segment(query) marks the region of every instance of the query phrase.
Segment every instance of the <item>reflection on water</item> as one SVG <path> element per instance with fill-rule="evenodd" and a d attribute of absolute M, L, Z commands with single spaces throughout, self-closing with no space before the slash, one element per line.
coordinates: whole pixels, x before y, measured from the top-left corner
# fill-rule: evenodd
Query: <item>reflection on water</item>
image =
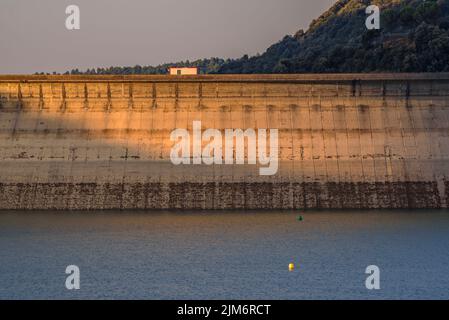
<path fill-rule="evenodd" d="M 332 299 L 339 298 L 381 299 L 386 298 L 449 299 L 449 213 L 445 211 L 369 211 L 363 212 L 322 211 L 305 213 L 271 212 L 210 212 L 204 213 L 148 212 L 66 213 L 58 212 L 20 213 L 0 212 L 0 298 L 40 298 L 73 298 L 214 299 Z M 65 267 L 74 264 L 81 268 L 81 291 L 68 291 L 65 287 Z M 365 287 L 365 267 L 374 264 L 381 268 L 381 291 L 368 291 Z M 295 272 L 288 272 L 288 263 L 296 263 Z M 298 221 L 298 214 L 304 215 L 304 221 Z"/>

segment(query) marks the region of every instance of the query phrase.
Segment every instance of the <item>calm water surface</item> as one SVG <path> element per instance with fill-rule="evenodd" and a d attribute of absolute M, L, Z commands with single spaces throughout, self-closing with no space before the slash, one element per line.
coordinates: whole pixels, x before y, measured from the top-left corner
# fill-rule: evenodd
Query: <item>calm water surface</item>
<path fill-rule="evenodd" d="M 0 212 L 0 299 L 81 299 L 342 299 L 346 298 L 367 299 L 399 298 L 404 299 L 449 299 L 449 211 L 409 211 L 327 212 L 303 212 L 304 222 L 297 221 L 298 213 L 278 212 L 209 212 L 205 213 L 147 212 L 68 213 L 58 212 Z M 365 287 L 365 267 L 374 264 L 381 268 L 381 291 L 368 291 Z M 65 268 L 69 265 L 78 265 L 81 271 L 81 291 L 68 291 L 65 287 Z M 288 272 L 288 265 L 292 261 L 297 267 L 294 272 Z"/>

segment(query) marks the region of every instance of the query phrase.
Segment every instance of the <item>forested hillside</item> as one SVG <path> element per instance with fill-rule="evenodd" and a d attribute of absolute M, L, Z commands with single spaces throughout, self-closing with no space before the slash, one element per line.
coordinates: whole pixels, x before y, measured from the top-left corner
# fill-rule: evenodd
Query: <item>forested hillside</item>
<path fill-rule="evenodd" d="M 86 73 L 91 74 L 165 74 L 169 66 L 198 66 L 201 73 L 223 73 L 227 74 L 238 73 L 297 73 L 364 72 L 438 72 L 449 71 L 449 0 L 339 0 L 327 11 L 311 23 L 307 31 L 299 30 L 295 35 L 287 36 L 269 48 L 262 54 L 251 57 L 246 55 L 239 59 L 228 60 L 217 58 L 206 59 L 190 62 L 170 63 L 154 67 L 147 66 L 99 68 L 85 71 L 71 70 L 72 74 Z M 368 30 L 364 24 L 367 17 L 365 10 L 371 3 L 381 7 L 381 30 Z"/>
<path fill-rule="evenodd" d="M 330 9 L 313 22 L 307 32 L 299 31 L 295 36 L 288 36 L 268 49 L 262 56 L 250 58 L 246 57 L 227 63 L 219 69 L 219 73 L 276 73 L 341 72 L 432 72 L 449 71 L 449 0 L 345 0 L 340 0 Z M 365 9 L 370 4 L 377 4 L 381 9 L 381 30 L 368 30 L 365 25 L 366 16 Z"/>

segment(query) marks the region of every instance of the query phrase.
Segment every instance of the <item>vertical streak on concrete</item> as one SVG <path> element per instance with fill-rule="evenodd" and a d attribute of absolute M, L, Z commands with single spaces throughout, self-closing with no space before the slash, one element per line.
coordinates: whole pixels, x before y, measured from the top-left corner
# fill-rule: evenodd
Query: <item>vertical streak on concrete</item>
<path fill-rule="evenodd" d="M 323 120 L 323 112 L 322 99 L 321 92 L 318 97 L 319 105 L 318 103 L 319 108 L 319 112 L 320 130 L 319 129 L 322 146 L 322 153 L 323 161 L 325 169 L 325 179 L 328 183 L 332 181 L 330 179 L 329 181 L 330 173 L 329 175 L 328 161 L 327 157 L 328 155 L 326 145 L 326 141 L 324 132 L 325 128 Z M 326 192 L 326 196 L 325 201 L 327 204 L 327 206 L 330 206 L 330 202 L 331 202 L 329 198 L 330 196 L 328 192 Z M 327 191 L 329 190 L 324 190 Z"/>
<path fill-rule="evenodd" d="M 42 84 L 39 84 L 39 107 L 38 105 L 39 110 L 43 110 L 44 106 L 44 100 L 43 93 Z"/>
<path fill-rule="evenodd" d="M 17 104 L 17 110 L 21 110 L 23 107 L 23 97 L 21 88 L 21 84 L 19 82 L 17 92 L 18 101 Z"/>
<path fill-rule="evenodd" d="M 314 86 L 312 84 L 309 98 L 307 102 L 308 106 L 309 120 L 310 118 L 309 125 L 309 132 L 311 144 L 311 158 L 313 166 L 313 174 L 312 183 L 307 185 L 311 187 L 309 189 L 305 189 L 305 191 L 308 196 L 306 199 L 306 208 L 314 207 L 316 206 L 320 207 L 322 205 L 314 187 L 316 182 L 320 180 L 319 179 L 317 172 L 316 158 L 315 154 L 316 146 L 316 142 L 314 142 L 314 123 L 312 115 L 313 109 L 313 97 L 313 90 Z M 311 199 L 314 202 L 311 205 Z"/>
<path fill-rule="evenodd" d="M 201 81 L 198 85 L 198 108 L 201 109 L 203 108 L 203 85 Z"/>
<path fill-rule="evenodd" d="M 156 109 L 157 107 L 157 91 L 156 84 L 154 81 L 152 84 L 152 109 Z"/>
<path fill-rule="evenodd" d="M 128 109 L 132 110 L 134 107 L 133 90 L 133 83 L 131 82 L 127 85 L 129 85 L 128 90 Z"/>
<path fill-rule="evenodd" d="M 355 107 L 346 101 L 350 100 L 349 95 L 343 105 L 344 119 L 344 124 L 346 132 L 347 144 L 348 148 L 347 154 L 350 172 L 350 182 L 357 181 L 361 181 L 360 177 L 355 173 L 358 172 L 357 167 L 354 167 L 352 162 L 359 161 L 352 152 L 354 151 L 354 141 L 352 131 L 356 131 L 354 127 L 349 127 L 350 121 L 349 122 L 348 110 L 352 109 Z M 352 88 L 351 97 L 355 97 L 355 81 L 352 81 Z M 354 205 L 356 207 L 360 207 L 360 199 L 357 199 L 359 203 Z M 359 198 L 357 194 L 356 198 Z"/>
<path fill-rule="evenodd" d="M 420 180 L 425 179 L 424 174 L 424 168 L 422 168 L 422 165 L 420 161 L 417 161 L 420 159 L 420 155 L 418 151 L 418 144 L 417 140 L 418 130 L 417 126 L 415 122 L 415 117 L 413 116 L 413 112 L 417 107 L 418 106 L 414 105 L 409 101 L 408 100 L 406 109 L 408 120 L 410 121 L 411 127 L 411 131 L 413 139 L 414 157 L 413 159 L 416 160 L 418 171 L 418 175 L 417 179 Z M 408 94 L 410 97 L 410 83 L 408 83 Z"/>
<path fill-rule="evenodd" d="M 340 154 L 338 149 L 337 132 L 339 128 L 336 123 L 335 118 L 334 112 L 336 108 L 332 102 L 331 100 L 331 105 L 332 111 L 331 109 L 333 131 L 332 133 L 334 138 L 335 148 L 335 155 L 336 159 L 333 161 L 336 161 L 337 171 L 336 179 L 338 184 L 341 185 L 342 182 L 340 166 Z M 339 204 L 342 209 L 343 207 L 343 203 L 342 199 L 339 199 Z M 337 93 L 338 91 L 338 82 L 337 84 Z"/>
<path fill-rule="evenodd" d="M 177 81 L 175 84 L 175 89 L 174 87 L 175 93 L 175 111 L 176 113 L 179 108 L 179 85 Z"/>
<path fill-rule="evenodd" d="M 110 112 L 112 107 L 112 99 L 110 83 L 108 81 L 107 86 L 107 98 L 106 107 L 106 111 Z"/>
<path fill-rule="evenodd" d="M 356 133 L 357 145 L 357 151 L 358 149 L 357 157 L 361 167 L 361 179 L 358 180 L 364 185 L 367 183 L 366 175 L 366 171 L 364 165 L 362 150 L 361 137 L 361 118 L 359 112 L 359 104 L 358 106 L 360 93 L 357 89 L 359 88 L 359 83 L 360 82 L 356 81 L 356 95 L 353 101 L 353 107 L 355 110 L 357 125 Z M 363 196 L 361 191 L 360 193 L 360 188 L 356 188 L 358 196 L 357 199 L 359 203 L 359 207 L 364 207 L 367 205 L 363 201 L 364 197 Z"/>
<path fill-rule="evenodd" d="M 61 88 L 61 93 L 62 91 L 61 96 L 62 94 L 61 98 L 61 102 L 60 109 L 61 111 L 65 111 L 66 109 L 66 90 L 65 85 L 66 84 L 62 83 Z"/>
<path fill-rule="evenodd" d="M 289 205 L 291 209 L 294 209 L 294 190 L 292 187 L 292 183 L 295 179 L 294 180 L 295 174 L 295 164 L 294 143 L 294 129 L 293 114 L 296 110 L 295 106 L 291 104 L 289 106 L 289 120 L 290 122 L 289 127 L 291 143 L 290 144 L 291 151 L 290 156 L 291 167 L 288 180 L 289 186 L 290 184 L 289 191 Z"/>
<path fill-rule="evenodd" d="M 368 107 L 366 111 L 368 119 L 369 127 L 369 133 L 370 141 L 369 139 L 370 147 L 370 152 L 367 156 L 367 161 L 371 162 L 372 166 L 372 170 L 371 171 L 372 175 L 370 177 L 370 185 L 373 185 L 373 180 L 374 182 L 374 186 L 376 186 L 378 181 L 377 178 L 376 171 L 377 173 L 377 168 L 375 160 L 375 144 L 373 136 L 373 130 L 371 113 L 371 109 L 376 108 L 375 104 L 372 108 Z M 373 208 L 375 203 L 379 203 L 378 199 L 377 198 L 377 193 L 376 191 L 373 195 L 373 199 L 371 203 L 370 202 L 370 207 Z"/>
<path fill-rule="evenodd" d="M 88 110 L 89 108 L 89 97 L 87 85 L 88 84 L 84 83 L 84 95 L 83 108 L 84 110 Z"/>

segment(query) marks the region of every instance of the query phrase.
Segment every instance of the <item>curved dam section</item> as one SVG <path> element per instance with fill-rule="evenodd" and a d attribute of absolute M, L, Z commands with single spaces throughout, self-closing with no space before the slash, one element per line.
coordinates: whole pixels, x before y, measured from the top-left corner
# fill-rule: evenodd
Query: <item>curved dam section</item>
<path fill-rule="evenodd" d="M 449 74 L 323 74 L 319 75 L 222 75 L 188 76 L 0 76 L 0 209 L 253 209 L 350 208 L 448 208 L 449 142 Z M 201 122 L 201 131 L 215 129 L 224 134 L 227 129 L 278 129 L 278 168 L 274 175 L 260 175 L 260 164 L 189 164 L 173 165 L 171 155 L 175 142 L 169 138 L 174 129 L 183 129 L 191 133 L 195 122 Z M 248 151 L 243 156 L 248 161 Z"/>

